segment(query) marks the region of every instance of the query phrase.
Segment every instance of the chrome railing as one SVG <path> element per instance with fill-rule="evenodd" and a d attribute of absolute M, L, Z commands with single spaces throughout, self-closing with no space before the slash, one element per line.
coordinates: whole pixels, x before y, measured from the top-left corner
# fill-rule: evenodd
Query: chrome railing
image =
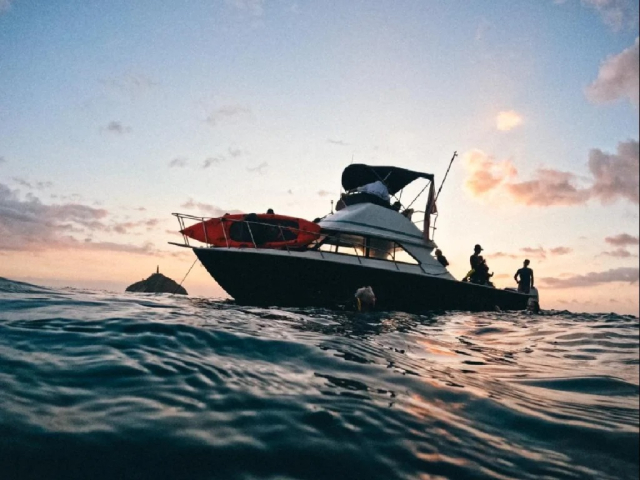
<path fill-rule="evenodd" d="M 335 253 L 345 255 L 356 256 L 361 264 L 363 258 L 368 258 L 393 262 L 399 270 L 398 263 L 408 263 L 396 260 L 395 253 L 397 242 L 389 240 L 394 245 L 391 250 L 372 247 L 359 242 L 350 242 L 339 234 L 319 233 L 319 239 L 299 248 L 291 248 L 285 245 L 280 249 L 290 251 L 317 250 L 320 254 L 327 253 Z M 273 228 L 279 228 L 283 239 L 285 230 L 298 233 L 307 233 L 318 236 L 318 232 L 312 232 L 294 227 L 274 225 L 270 223 L 221 217 L 203 217 L 177 213 L 171 213 L 177 218 L 181 231 L 194 224 L 186 225 L 185 220 L 203 224 L 203 230 L 207 247 L 221 247 L 211 243 L 207 237 L 207 230 L 205 225 L 208 220 L 219 219 L 224 222 L 245 223 L 251 237 L 251 242 L 242 242 L 252 244 L 251 248 L 265 248 L 256 242 L 252 228 L 257 226 Z M 225 239 L 225 248 L 231 248 L 230 241 L 227 235 L 226 229 L 222 228 Z M 382 256 L 364 256 L 359 250 L 371 252 L 379 252 Z M 338 252 L 338 248 L 352 248 L 355 254 Z M 191 247 L 188 236 L 183 233 L 184 246 Z M 320 250 L 323 245 L 334 247 L 335 251 Z M 416 264 L 422 269 L 420 262 L 416 260 Z"/>

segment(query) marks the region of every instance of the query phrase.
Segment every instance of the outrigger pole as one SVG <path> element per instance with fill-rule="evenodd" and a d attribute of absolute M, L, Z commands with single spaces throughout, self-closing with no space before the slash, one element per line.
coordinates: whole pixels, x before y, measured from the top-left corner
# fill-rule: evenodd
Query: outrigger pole
<path fill-rule="evenodd" d="M 456 157 L 458 156 L 457 151 L 454 151 L 453 155 L 450 161 L 449 165 L 442 182 L 436 195 L 435 200 L 436 202 L 437 200 L 445 182 L 453 162 Z"/>
<path fill-rule="evenodd" d="M 433 202 L 432 206 L 435 205 L 445 182 L 453 162 L 458 155 L 456 150 L 454 152 L 447 169 L 442 182 L 440 186 Z M 432 241 L 435 236 L 436 224 L 438 216 L 436 213 L 433 223 L 433 226 L 430 228 L 433 230 L 433 234 L 431 235 Z M 426 212 L 425 215 L 430 215 L 430 212 Z"/>

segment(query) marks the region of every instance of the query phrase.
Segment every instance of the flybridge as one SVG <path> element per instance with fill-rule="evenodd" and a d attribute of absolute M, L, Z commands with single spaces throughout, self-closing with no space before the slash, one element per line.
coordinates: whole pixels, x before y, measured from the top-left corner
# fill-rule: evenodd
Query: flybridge
<path fill-rule="evenodd" d="M 345 190 L 349 191 L 373 182 L 378 181 L 384 182 L 388 189 L 390 194 L 394 195 L 408 185 L 419 178 L 423 178 L 433 182 L 434 178 L 433 174 L 418 172 L 396 167 L 388 166 L 371 166 L 363 164 L 352 164 L 345 168 L 342 175 L 342 185 Z"/>
<path fill-rule="evenodd" d="M 423 239 L 428 243 L 432 241 L 431 228 L 431 214 L 438 214 L 435 205 L 435 198 L 434 175 L 429 173 L 420 172 L 392 166 L 373 166 L 362 164 L 353 164 L 346 167 L 342 174 L 342 186 L 348 193 L 341 198 L 343 205 L 362 201 L 353 197 L 352 193 L 361 187 L 376 182 L 383 182 L 390 195 L 395 195 L 417 179 L 424 179 L 429 182 L 408 205 L 403 209 L 408 219 L 413 212 L 410 206 L 421 196 L 425 189 L 429 188 L 428 199 L 425 206 L 422 233 Z M 369 201 L 377 204 L 387 206 L 388 202 L 382 202 L 372 197 Z M 398 211 L 403 208 L 399 201 L 395 205 Z"/>

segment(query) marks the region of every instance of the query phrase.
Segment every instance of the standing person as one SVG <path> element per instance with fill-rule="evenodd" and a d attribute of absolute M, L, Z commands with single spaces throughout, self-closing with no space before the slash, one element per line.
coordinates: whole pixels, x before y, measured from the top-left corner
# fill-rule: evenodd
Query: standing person
<path fill-rule="evenodd" d="M 480 252 L 484 250 L 483 249 L 479 244 L 476 244 L 474 248 L 474 253 L 470 258 L 470 265 L 472 270 L 474 270 L 478 267 L 482 260 L 482 255 L 481 257 Z"/>
<path fill-rule="evenodd" d="M 439 263 L 446 267 L 450 264 L 449 263 L 446 257 L 445 257 L 440 249 L 436 249 L 435 251 L 436 257 Z"/>
<path fill-rule="evenodd" d="M 533 270 L 529 268 L 530 260 L 525 259 L 523 263 L 523 268 L 519 269 L 514 276 L 514 280 L 518 283 L 518 291 L 520 292 L 529 294 L 533 286 L 534 288 L 534 275 Z"/>

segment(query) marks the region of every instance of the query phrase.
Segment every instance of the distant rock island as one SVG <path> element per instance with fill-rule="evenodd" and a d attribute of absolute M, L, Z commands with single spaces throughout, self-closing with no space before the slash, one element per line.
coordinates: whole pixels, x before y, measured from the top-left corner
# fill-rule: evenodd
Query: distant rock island
<path fill-rule="evenodd" d="M 159 266 L 156 272 L 146 279 L 135 283 L 126 288 L 125 292 L 161 293 L 167 293 L 188 295 L 187 291 L 173 280 L 159 273 Z"/>

